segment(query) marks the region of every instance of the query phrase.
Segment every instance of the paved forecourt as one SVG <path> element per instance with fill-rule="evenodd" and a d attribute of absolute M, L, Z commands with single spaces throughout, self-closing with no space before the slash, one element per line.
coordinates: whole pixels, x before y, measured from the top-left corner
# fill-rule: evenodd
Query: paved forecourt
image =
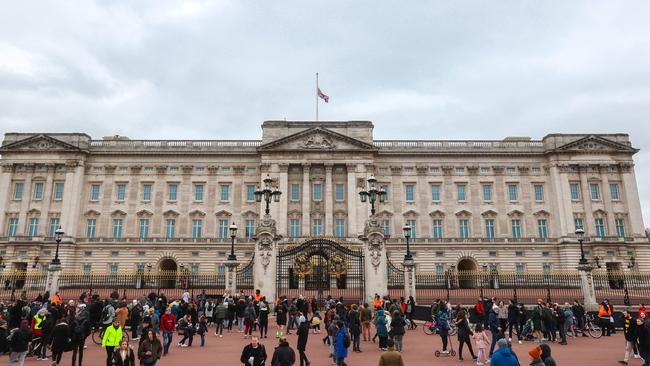
<path fill-rule="evenodd" d="M 161 360 L 157 365 L 191 365 L 195 366 L 210 365 L 240 365 L 239 359 L 243 347 L 250 342 L 244 339 L 240 333 L 225 333 L 222 339 L 214 336 L 214 327 L 210 327 L 210 332 L 206 339 L 206 347 L 200 348 L 200 337 L 195 337 L 193 347 L 180 348 L 176 345 L 180 338 L 176 334 L 169 355 Z M 562 346 L 551 343 L 553 355 L 559 365 L 614 365 L 622 358 L 624 351 L 624 339 L 621 331 L 611 337 L 604 337 L 597 339 L 578 337 L 580 338 L 568 338 L 569 346 Z M 465 349 L 464 351 L 465 361 L 460 364 L 456 358 L 436 358 L 433 352 L 441 347 L 440 337 L 436 335 L 430 336 L 423 333 L 420 326 L 416 330 L 408 331 L 404 339 L 404 350 L 403 355 L 406 365 L 457 365 L 461 364 L 474 365 Z M 324 333 L 318 334 L 310 333 L 307 351 L 312 366 L 327 366 L 332 364 L 328 357 L 328 347 L 322 344 Z M 347 362 L 350 365 L 377 365 L 380 353 L 375 342 L 361 342 L 362 353 L 351 352 Z M 84 366 L 105 366 L 105 351 L 88 339 L 88 347 L 84 355 Z M 525 342 L 520 346 L 515 340 L 513 347 L 523 365 L 529 364 L 528 351 L 535 345 L 531 342 Z M 271 354 L 278 341 L 274 338 L 275 328 L 272 324 L 269 333 L 269 338 L 260 340 L 265 346 L 269 355 L 269 366 Z M 48 364 L 52 361 L 44 362 L 30 358 L 26 361 L 26 365 L 36 365 Z M 71 364 L 71 352 L 64 354 L 61 365 Z M 291 346 L 295 349 L 297 337 L 293 332 L 288 337 Z M 641 360 L 631 359 L 630 365 L 641 365 Z M 456 350 L 457 344 L 456 337 L 452 337 L 453 345 Z M 297 351 L 296 350 L 297 361 L 295 365 L 299 365 Z M 6 355 L 1 363 L 6 363 Z M 135 343 L 133 348 L 138 350 Z"/>

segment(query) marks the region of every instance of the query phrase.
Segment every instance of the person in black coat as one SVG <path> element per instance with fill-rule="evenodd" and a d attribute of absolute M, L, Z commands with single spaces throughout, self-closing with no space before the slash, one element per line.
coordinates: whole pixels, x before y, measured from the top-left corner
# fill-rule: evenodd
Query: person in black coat
<path fill-rule="evenodd" d="M 72 355 L 72 366 L 75 366 L 78 355 L 79 366 L 82 366 L 83 360 L 83 354 L 86 340 L 90 333 L 90 326 L 89 313 L 86 309 L 86 304 L 79 304 L 73 321 L 70 325 L 71 329 Z"/>
<path fill-rule="evenodd" d="M 258 337 L 254 336 L 251 339 L 251 343 L 244 347 L 242 354 L 240 359 L 241 363 L 247 366 L 262 366 L 266 362 L 267 356 L 265 349 L 263 345 L 259 343 Z"/>
<path fill-rule="evenodd" d="M 120 343 L 120 347 L 115 349 L 113 353 L 113 364 L 116 366 L 136 366 L 135 355 L 133 349 L 129 346 L 128 342 L 124 340 Z"/>
<path fill-rule="evenodd" d="M 27 320 L 23 320 L 20 324 L 20 328 L 14 328 L 10 333 L 9 348 L 10 346 L 11 352 L 9 358 L 9 364 L 13 364 L 16 363 L 20 365 L 24 363 L 24 360 L 27 354 L 29 342 L 31 341 L 32 337 L 32 332 Z"/>
<path fill-rule="evenodd" d="M 278 347 L 276 347 L 272 357 L 271 366 L 292 366 L 295 362 L 295 353 L 293 349 L 289 345 L 286 337 L 283 336 L 279 338 L 279 343 Z"/>
<path fill-rule="evenodd" d="M 459 351 L 458 353 L 460 362 L 463 360 L 462 353 L 464 345 L 468 345 L 467 346 L 471 355 L 474 360 L 477 359 L 473 351 L 471 340 L 472 332 L 468 322 L 466 312 L 462 310 L 458 312 L 455 323 L 457 329 L 457 333 L 459 345 Z"/>
<path fill-rule="evenodd" d="M 71 343 L 71 335 L 70 326 L 66 323 L 65 319 L 61 318 L 58 322 L 52 331 L 50 340 L 52 355 L 52 362 L 58 365 L 61 360 L 63 352 L 67 351 Z"/>
<path fill-rule="evenodd" d="M 300 365 L 302 366 L 306 365 L 309 366 L 310 363 L 305 353 L 307 344 L 310 326 L 307 321 L 301 322 L 297 331 L 298 338 L 297 343 L 297 348 L 299 352 L 300 360 Z"/>
<path fill-rule="evenodd" d="M 637 326 L 636 328 L 636 332 L 638 343 L 638 348 L 640 355 L 644 360 L 644 366 L 650 365 L 650 323 L 644 322 L 641 318 L 637 318 L 636 321 Z"/>

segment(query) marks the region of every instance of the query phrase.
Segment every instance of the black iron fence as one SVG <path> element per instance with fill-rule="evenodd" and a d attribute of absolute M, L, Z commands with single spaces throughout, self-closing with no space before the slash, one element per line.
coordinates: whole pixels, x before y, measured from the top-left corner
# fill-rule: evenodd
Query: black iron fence
<path fill-rule="evenodd" d="M 404 290 L 405 278 L 403 266 L 400 264 L 396 264 L 392 262 L 388 258 L 387 265 L 387 284 L 388 292 L 391 298 L 396 298 L 398 299 L 404 296 Z"/>
<path fill-rule="evenodd" d="M 600 301 L 604 299 L 608 299 L 615 304 L 629 305 L 637 305 L 640 303 L 647 303 L 650 299 L 650 272 L 624 271 L 598 271 L 593 273 L 593 278 L 594 288 L 597 300 Z"/>
<path fill-rule="evenodd" d="M 254 260 L 254 256 L 247 264 L 242 267 L 237 269 L 236 278 L 236 288 L 239 292 L 239 290 L 252 290 L 254 286 L 253 270 Z"/>
<path fill-rule="evenodd" d="M 47 273 L 40 271 L 4 271 L 0 273 L 0 300 L 5 300 L 14 301 L 18 299 L 31 300 L 35 298 L 40 294 L 45 292 L 47 277 Z"/>

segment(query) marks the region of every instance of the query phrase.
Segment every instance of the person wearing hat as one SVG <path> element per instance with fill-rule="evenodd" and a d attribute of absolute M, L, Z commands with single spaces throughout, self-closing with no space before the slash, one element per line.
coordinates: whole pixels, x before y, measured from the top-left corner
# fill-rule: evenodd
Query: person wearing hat
<path fill-rule="evenodd" d="M 541 359 L 541 347 L 539 346 L 534 347 L 536 348 L 531 349 L 528 353 L 531 358 L 531 361 L 530 366 L 545 366 L 544 362 Z"/>
<path fill-rule="evenodd" d="M 285 336 L 281 336 L 279 339 L 279 345 L 275 349 L 272 358 L 271 365 L 274 366 L 276 365 L 281 366 L 292 366 L 295 362 L 295 352 L 290 346 Z"/>
<path fill-rule="evenodd" d="M 519 362 L 516 356 L 509 346 L 508 341 L 504 338 L 498 340 L 496 344 L 498 349 L 493 354 L 490 360 L 490 366 L 518 366 Z"/>

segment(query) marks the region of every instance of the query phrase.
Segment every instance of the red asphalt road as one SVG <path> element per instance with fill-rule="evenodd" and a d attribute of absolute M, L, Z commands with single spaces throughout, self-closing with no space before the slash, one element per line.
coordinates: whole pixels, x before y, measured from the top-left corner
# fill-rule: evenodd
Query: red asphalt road
<path fill-rule="evenodd" d="M 170 349 L 170 354 L 159 361 L 158 366 L 177 365 L 192 366 L 215 365 L 242 365 L 239 361 L 242 348 L 250 342 L 244 339 L 240 333 L 225 333 L 222 339 L 213 335 L 214 327 L 211 327 L 211 332 L 206 338 L 206 347 L 199 347 L 201 337 L 195 336 L 193 347 L 179 348 L 176 344 L 181 338 L 174 335 L 174 343 Z M 611 337 L 604 337 L 600 339 L 584 338 L 568 338 L 569 346 L 561 346 L 550 342 L 552 353 L 558 365 L 617 365 L 617 361 L 623 358 L 624 350 L 624 339 L 621 331 Z M 417 330 L 408 331 L 404 339 L 403 357 L 406 366 L 423 365 L 476 365 L 471 360 L 465 349 L 465 361 L 461 363 L 456 358 L 435 358 L 433 352 L 441 347 L 440 336 L 426 336 L 418 326 Z M 328 357 L 328 347 L 324 346 L 321 340 L 325 333 L 315 334 L 310 333 L 307 351 L 312 366 L 330 366 L 331 362 Z M 351 366 L 361 365 L 365 366 L 378 365 L 380 353 L 376 343 L 362 342 L 362 353 L 351 353 L 346 363 Z M 105 366 L 105 351 L 88 339 L 86 351 L 84 355 L 84 366 Z M 528 352 L 535 344 L 525 341 L 521 346 L 515 341 L 513 346 L 522 366 L 530 364 Z M 271 326 L 268 339 L 261 340 L 265 346 L 269 355 L 269 366 L 272 353 L 277 341 L 273 338 L 275 327 Z M 28 358 L 25 365 L 51 365 L 51 358 L 47 361 L 38 361 L 32 358 Z M 71 353 L 67 352 L 62 358 L 61 365 L 71 365 Z M 295 349 L 297 337 L 294 332 L 288 337 L 290 345 Z M 642 365 L 641 360 L 631 359 L 629 365 Z M 7 356 L 2 357 L 0 364 L 7 363 Z M 453 346 L 457 347 L 456 337 L 452 337 Z M 297 350 L 296 352 L 296 365 L 299 365 Z"/>

